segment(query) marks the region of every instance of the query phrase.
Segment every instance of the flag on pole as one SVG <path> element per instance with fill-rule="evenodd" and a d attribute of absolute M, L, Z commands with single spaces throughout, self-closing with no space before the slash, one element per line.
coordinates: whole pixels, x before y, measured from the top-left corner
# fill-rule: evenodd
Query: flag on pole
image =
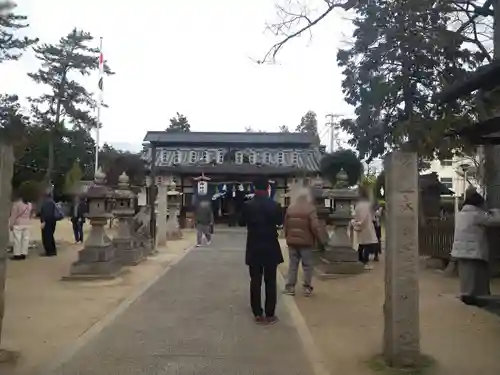
<path fill-rule="evenodd" d="M 102 42 L 101 40 L 101 45 L 99 59 L 99 78 L 98 85 L 100 92 L 100 96 L 102 97 L 103 88 L 103 84 L 104 66 L 104 61 L 102 49 Z"/>
<path fill-rule="evenodd" d="M 97 107 L 97 122 L 96 131 L 95 154 L 95 173 L 97 174 L 99 166 L 99 155 L 100 135 L 99 133 L 102 126 L 101 121 L 101 109 L 103 101 L 103 85 L 104 65 L 104 61 L 102 49 L 102 37 L 100 38 L 99 55 L 99 74 L 98 87 L 99 89 Z"/>

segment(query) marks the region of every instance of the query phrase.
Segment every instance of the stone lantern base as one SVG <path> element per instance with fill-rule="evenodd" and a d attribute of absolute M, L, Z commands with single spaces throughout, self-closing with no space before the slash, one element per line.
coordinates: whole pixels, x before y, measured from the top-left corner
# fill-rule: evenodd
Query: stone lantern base
<path fill-rule="evenodd" d="M 331 254 L 323 254 L 321 257 L 321 263 L 316 266 L 321 276 L 336 275 L 342 275 L 359 274 L 364 272 L 364 268 L 363 263 L 359 262 L 357 254 L 351 249 L 344 251 L 336 251 L 334 258 L 338 258 L 338 260 L 331 260 Z"/>
<path fill-rule="evenodd" d="M 71 265 L 70 272 L 70 276 L 62 278 L 64 280 L 83 280 L 112 279 L 119 275 L 122 267 L 116 256 L 116 251 L 111 241 L 105 233 L 104 228 L 105 220 L 101 220 L 91 219 L 92 228 L 83 249 L 78 252 L 78 260 Z"/>
<path fill-rule="evenodd" d="M 78 260 L 71 265 L 69 276 L 62 278 L 65 280 L 87 280 L 108 279 L 112 279 L 116 277 L 121 273 L 122 267 L 115 255 L 115 249 L 110 242 L 109 246 L 101 247 L 86 247 L 78 253 Z"/>
<path fill-rule="evenodd" d="M 320 257 L 321 262 L 317 266 L 318 269 L 323 276 L 334 275 L 358 274 L 364 272 L 364 265 L 359 261 L 357 252 L 353 250 L 351 241 L 347 235 L 347 226 L 337 226 L 325 250 Z"/>
<path fill-rule="evenodd" d="M 144 258 L 144 250 L 139 245 L 133 238 L 113 238 L 113 244 L 116 250 L 116 255 L 119 261 L 123 265 L 134 266 L 140 263 Z"/>

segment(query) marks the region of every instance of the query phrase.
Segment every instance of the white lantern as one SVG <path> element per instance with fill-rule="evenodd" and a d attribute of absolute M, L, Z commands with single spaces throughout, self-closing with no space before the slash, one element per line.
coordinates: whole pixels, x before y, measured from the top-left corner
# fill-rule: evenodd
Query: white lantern
<path fill-rule="evenodd" d="M 199 181 L 198 184 L 198 195 L 204 196 L 207 195 L 208 191 L 208 183 L 205 181 Z"/>

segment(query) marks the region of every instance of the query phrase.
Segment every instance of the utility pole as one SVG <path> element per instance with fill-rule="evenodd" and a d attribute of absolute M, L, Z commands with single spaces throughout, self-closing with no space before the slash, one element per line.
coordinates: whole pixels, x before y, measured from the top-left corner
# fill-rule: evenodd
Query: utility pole
<path fill-rule="evenodd" d="M 337 140 L 337 146 L 340 147 L 340 143 L 339 141 L 337 132 L 339 128 L 338 122 L 336 120 L 337 118 L 342 117 L 342 115 L 330 113 L 325 116 L 327 118 L 327 122 L 326 125 L 330 128 L 329 152 L 332 153 L 335 151 L 335 143 Z"/>

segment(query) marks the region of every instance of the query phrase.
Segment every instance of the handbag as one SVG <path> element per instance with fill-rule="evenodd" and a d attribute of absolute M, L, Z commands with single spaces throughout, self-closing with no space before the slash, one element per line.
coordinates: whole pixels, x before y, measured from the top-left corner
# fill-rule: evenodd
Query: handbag
<path fill-rule="evenodd" d="M 59 221 L 63 219 L 64 217 L 64 215 L 60 208 L 59 208 L 55 202 L 54 203 L 54 219 L 55 221 Z"/>

